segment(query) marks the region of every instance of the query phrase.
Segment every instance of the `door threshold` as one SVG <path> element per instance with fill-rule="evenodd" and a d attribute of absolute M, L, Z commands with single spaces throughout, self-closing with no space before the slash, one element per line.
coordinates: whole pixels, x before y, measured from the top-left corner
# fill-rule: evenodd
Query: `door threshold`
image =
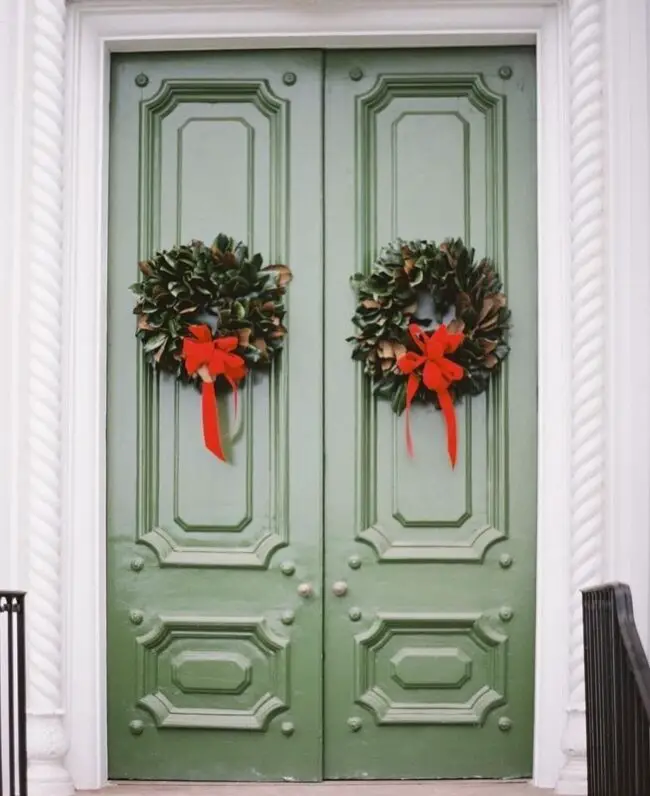
<path fill-rule="evenodd" d="M 314 783 L 214 783 L 166 782 L 113 782 L 100 791 L 79 792 L 89 794 L 110 794 L 122 796 L 184 796 L 189 792 L 194 796 L 288 796 L 308 796 L 335 790 L 337 796 L 354 796 L 362 791 L 364 796 L 467 796 L 531 796 L 544 793 L 526 781 L 463 780 L 453 781 L 420 780 L 404 781 L 350 781 L 346 780 Z"/>

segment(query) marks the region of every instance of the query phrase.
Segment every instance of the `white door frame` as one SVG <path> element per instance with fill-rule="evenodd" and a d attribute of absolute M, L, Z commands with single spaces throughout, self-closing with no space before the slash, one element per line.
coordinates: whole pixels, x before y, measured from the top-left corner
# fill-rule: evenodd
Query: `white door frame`
<path fill-rule="evenodd" d="M 580 587 L 615 575 L 632 584 L 643 636 L 647 638 L 650 507 L 645 497 L 650 469 L 650 413 L 644 397 L 650 382 L 649 357 L 633 350 L 634 340 L 650 338 L 650 279 L 646 262 L 649 242 L 647 22 L 643 0 L 77 0 L 34 0 L 15 4 L 17 82 L 14 157 L 11 307 L 7 401 L 11 419 L 7 448 L 0 461 L 12 488 L 8 516 L 18 582 L 29 589 L 30 774 L 33 796 L 66 796 L 73 786 L 96 789 L 106 780 L 105 615 L 105 431 L 107 131 L 109 52 L 168 49 L 536 44 L 538 65 L 539 441 L 535 782 L 568 793 L 586 793 L 584 750 L 584 682 L 581 659 Z"/>

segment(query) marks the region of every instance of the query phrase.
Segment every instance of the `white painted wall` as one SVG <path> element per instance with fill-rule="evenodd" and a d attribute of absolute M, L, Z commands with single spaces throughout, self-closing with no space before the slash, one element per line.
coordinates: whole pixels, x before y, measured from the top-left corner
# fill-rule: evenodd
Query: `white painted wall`
<path fill-rule="evenodd" d="M 12 186 L 15 176 L 13 122 L 15 116 L 16 34 L 14 22 L 16 0 L 0 0 L 0 243 L 0 316 L 4 330 L 1 338 L 6 342 L 6 335 L 13 332 L 11 319 L 14 280 L 12 274 L 15 249 L 13 238 Z M 0 372 L 0 589 L 17 587 L 18 580 L 15 540 L 12 531 L 14 525 L 11 521 L 12 501 L 12 486 L 9 466 L 12 434 L 11 429 L 11 417 L 12 371 L 8 362 L 12 349 L 11 341 L 8 346 L 0 348 L 2 365 Z"/>

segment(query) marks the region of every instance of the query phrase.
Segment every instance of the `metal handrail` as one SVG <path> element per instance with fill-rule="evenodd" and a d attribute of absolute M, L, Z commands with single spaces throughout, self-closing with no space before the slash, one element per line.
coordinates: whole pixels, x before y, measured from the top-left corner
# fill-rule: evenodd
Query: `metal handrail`
<path fill-rule="evenodd" d="M 650 666 L 635 624 L 631 592 L 627 585 L 615 583 L 583 590 L 584 647 L 587 734 L 588 796 L 650 796 Z"/>
<path fill-rule="evenodd" d="M 26 705 L 25 636 L 25 594 L 21 592 L 0 592 L 0 672 L 3 680 L 0 684 L 0 796 L 27 796 Z"/>

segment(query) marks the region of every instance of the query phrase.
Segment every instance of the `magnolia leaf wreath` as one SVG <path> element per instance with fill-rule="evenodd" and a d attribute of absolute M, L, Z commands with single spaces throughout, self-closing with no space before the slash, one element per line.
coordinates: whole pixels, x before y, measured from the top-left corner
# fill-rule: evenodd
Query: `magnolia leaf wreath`
<path fill-rule="evenodd" d="M 138 297 L 133 313 L 137 315 L 137 337 L 142 341 L 146 361 L 156 370 L 170 374 L 183 384 L 192 384 L 201 389 L 203 433 L 206 447 L 221 460 L 225 461 L 219 426 L 215 387 L 218 377 L 232 388 L 237 409 L 238 386 L 250 368 L 267 366 L 281 350 L 287 330 L 283 324 L 285 314 L 284 297 L 292 273 L 286 265 L 264 265 L 260 253 L 250 257 L 246 245 L 220 233 L 210 247 L 197 240 L 158 253 L 138 265 L 143 278 L 129 288 Z"/>
<path fill-rule="evenodd" d="M 352 358 L 364 363 L 364 372 L 372 381 L 375 394 L 390 399 L 393 411 L 399 415 L 406 410 L 406 442 L 409 455 L 413 455 L 409 411 L 414 401 L 432 404 L 443 412 L 447 429 L 447 448 L 453 468 L 457 457 L 457 436 L 454 406 L 464 396 L 478 395 L 487 389 L 490 380 L 509 353 L 508 336 L 510 315 L 501 280 L 492 261 L 484 258 L 475 263 L 473 249 L 468 248 L 461 239 L 447 239 L 442 244 L 421 240 L 406 242 L 398 239 L 383 248 L 367 274 L 356 273 L 351 280 L 359 301 L 352 319 L 358 333 L 349 339 L 354 344 Z"/>

